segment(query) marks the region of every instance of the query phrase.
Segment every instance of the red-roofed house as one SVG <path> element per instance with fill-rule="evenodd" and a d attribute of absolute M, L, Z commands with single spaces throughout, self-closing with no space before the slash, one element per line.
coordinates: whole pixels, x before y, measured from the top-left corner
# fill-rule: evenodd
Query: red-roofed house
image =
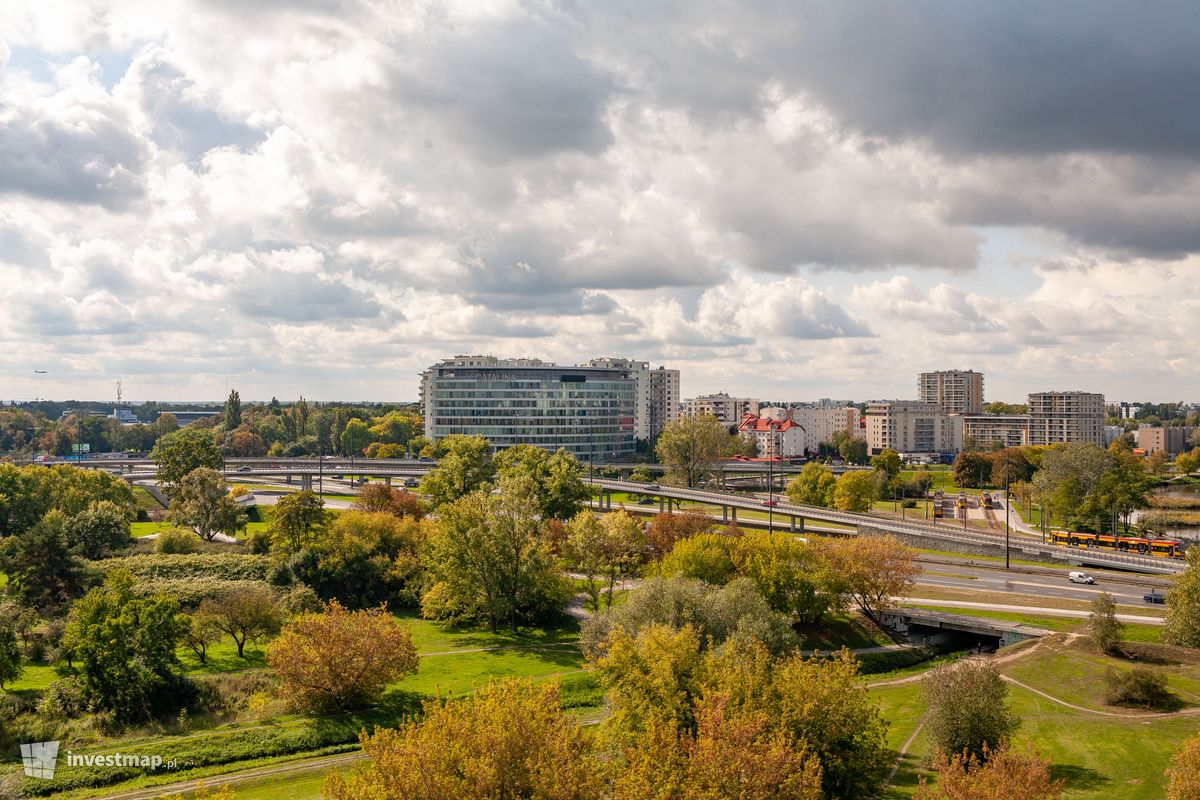
<path fill-rule="evenodd" d="M 758 416 L 748 413 L 744 415 L 738 429 L 740 434 L 753 438 L 757 444 L 759 456 L 769 458 L 801 456 L 805 454 L 805 428 L 792 419 L 792 413 L 790 408 L 783 420 Z"/>

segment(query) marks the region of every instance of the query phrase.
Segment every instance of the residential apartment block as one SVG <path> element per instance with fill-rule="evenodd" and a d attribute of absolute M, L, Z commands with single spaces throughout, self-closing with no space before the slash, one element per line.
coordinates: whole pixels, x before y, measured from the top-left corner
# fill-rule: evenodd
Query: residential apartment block
<path fill-rule="evenodd" d="M 874 456 L 887 448 L 908 456 L 939 456 L 955 453 L 962 448 L 962 430 L 961 417 L 947 414 L 936 404 L 917 401 L 877 401 L 868 404 L 865 415 L 868 452 Z"/>
<path fill-rule="evenodd" d="M 982 414 L 984 391 L 984 374 L 971 370 L 945 370 L 918 374 L 918 397 L 919 401 L 936 405 L 945 413 L 956 414 Z"/>
<path fill-rule="evenodd" d="M 1029 444 L 1029 419 L 1027 415 L 964 415 L 962 419 L 963 429 L 963 442 L 973 441 L 977 445 L 983 447 L 998 442 L 1005 447 L 1017 447 Z"/>
<path fill-rule="evenodd" d="M 787 458 L 803 455 L 805 450 L 805 430 L 788 416 L 777 418 L 747 414 L 739 425 L 738 430 L 741 435 L 754 439 L 757 445 L 759 458 Z"/>
<path fill-rule="evenodd" d="M 1143 425 L 1138 428 L 1136 432 L 1137 447 L 1147 453 L 1160 452 L 1170 455 L 1174 455 L 1189 451 L 1191 447 L 1191 439 L 1198 429 L 1194 427 L 1154 427 Z"/>
<path fill-rule="evenodd" d="M 421 374 L 421 397 L 427 437 L 436 441 L 453 434 L 483 435 L 498 449 L 518 444 L 530 444 L 553 450 L 564 448 L 583 460 L 598 462 L 620 460 L 634 454 L 640 368 L 612 366 L 561 366 L 536 359 L 502 359 L 491 356 L 457 356 L 430 367 Z"/>
<path fill-rule="evenodd" d="M 843 432 L 853 437 L 860 436 L 859 425 L 860 415 L 857 408 L 849 405 L 840 406 L 808 405 L 784 408 L 780 407 L 768 407 L 761 409 L 761 417 L 777 420 L 790 420 L 798 426 L 803 434 L 797 451 L 783 454 L 789 456 L 817 453 L 820 443 L 831 441 L 836 433 Z"/>
<path fill-rule="evenodd" d="M 1104 422 L 1105 416 L 1104 396 L 1100 394 L 1075 391 L 1055 391 L 1028 394 L 1027 413 L 1029 420 L 1029 432 L 1028 443 L 1032 445 L 1046 445 L 1064 442 L 1090 442 L 1103 446 L 1105 442 Z"/>
<path fill-rule="evenodd" d="M 691 398 L 685 401 L 684 414 L 690 416 L 707 414 L 714 416 L 725 425 L 730 426 L 738 425 L 746 414 L 758 415 L 760 408 L 760 401 L 755 399 L 732 397 L 725 393 L 718 393 Z"/>

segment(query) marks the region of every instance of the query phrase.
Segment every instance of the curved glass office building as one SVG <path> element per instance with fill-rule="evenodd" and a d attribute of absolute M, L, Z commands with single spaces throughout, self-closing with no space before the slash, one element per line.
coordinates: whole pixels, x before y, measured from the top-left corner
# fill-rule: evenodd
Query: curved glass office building
<path fill-rule="evenodd" d="M 534 359 L 501 359 L 490 356 L 458 356 L 432 366 L 422 374 L 421 390 L 426 436 L 435 441 L 453 434 L 483 435 L 498 449 L 518 444 L 532 444 L 552 451 L 563 448 L 582 460 L 595 463 L 623 460 L 635 451 L 635 411 L 638 378 L 632 369 L 596 366 L 560 366 Z"/>

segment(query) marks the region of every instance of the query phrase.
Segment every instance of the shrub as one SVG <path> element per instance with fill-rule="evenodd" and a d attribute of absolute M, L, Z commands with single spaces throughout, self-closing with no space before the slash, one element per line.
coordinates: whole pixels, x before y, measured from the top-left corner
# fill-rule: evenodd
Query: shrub
<path fill-rule="evenodd" d="M 200 540 L 198 536 L 192 532 L 179 528 L 170 528 L 160 533 L 156 539 L 155 546 L 156 552 L 164 554 L 192 554 L 198 552 Z"/>
<path fill-rule="evenodd" d="M 182 579 L 207 577 L 222 580 L 244 580 L 261 581 L 266 579 L 269 563 L 267 558 L 240 553 L 208 553 L 163 555 L 145 554 L 108 559 L 99 564 L 107 572 L 124 569 L 139 579 Z M 193 533 L 193 538 L 200 541 Z"/>
<path fill-rule="evenodd" d="M 265 555 L 269 554 L 271 545 L 271 534 L 266 531 L 261 530 L 251 533 L 246 539 L 246 544 L 250 553 L 256 555 Z"/>
<path fill-rule="evenodd" d="M 1105 675 L 1106 689 L 1106 702 L 1111 705 L 1161 710 L 1168 710 L 1178 705 L 1178 699 L 1167 689 L 1167 679 L 1165 674 L 1148 668 L 1139 667 L 1128 671 L 1108 670 Z"/>
<path fill-rule="evenodd" d="M 995 749 L 1008 741 L 1021 722 L 1007 704 L 1008 689 L 994 664 L 974 661 L 965 661 L 933 669 L 921 682 L 927 706 L 927 729 L 932 753 L 950 758 L 962 754 L 981 759 L 986 758 L 987 748 Z"/>

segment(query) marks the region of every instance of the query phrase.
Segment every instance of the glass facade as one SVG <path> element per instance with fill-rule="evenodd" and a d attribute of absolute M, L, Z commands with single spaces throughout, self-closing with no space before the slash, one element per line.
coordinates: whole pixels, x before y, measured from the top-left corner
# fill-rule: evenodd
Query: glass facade
<path fill-rule="evenodd" d="M 422 392 L 427 436 L 436 441 L 452 434 L 483 435 L 498 449 L 518 444 L 530 444 L 553 450 L 564 448 L 586 462 L 620 461 L 634 453 L 635 445 L 636 376 L 628 369 L 569 367 L 488 359 L 491 363 L 465 365 L 453 359 L 428 369 L 423 375 Z"/>

